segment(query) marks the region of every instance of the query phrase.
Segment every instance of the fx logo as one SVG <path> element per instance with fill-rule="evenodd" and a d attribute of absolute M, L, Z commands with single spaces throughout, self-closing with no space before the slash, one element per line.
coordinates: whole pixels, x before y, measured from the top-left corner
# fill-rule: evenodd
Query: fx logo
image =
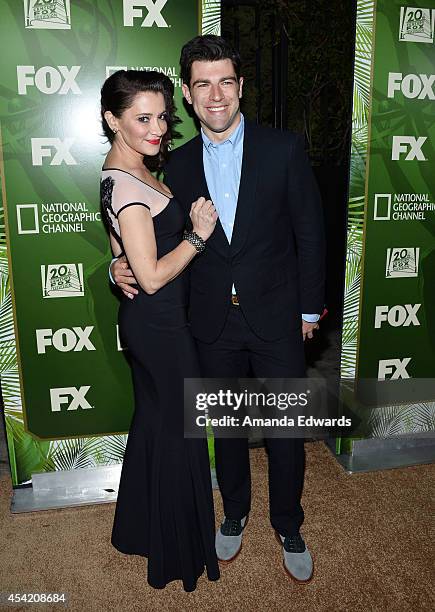
<path fill-rule="evenodd" d="M 381 328 L 383 322 L 387 321 L 390 326 L 394 327 L 398 327 L 402 326 L 406 327 L 411 325 L 420 326 L 420 323 L 417 317 L 417 313 L 422 304 L 406 304 L 404 305 L 396 305 L 391 307 L 384 305 L 380 306 L 376 306 L 375 317 L 375 328 Z"/>
<path fill-rule="evenodd" d="M 378 380 L 386 380 L 388 376 L 388 380 L 406 379 L 410 378 L 410 377 L 406 369 L 406 367 L 412 359 L 408 357 L 401 359 L 396 359 L 380 360 L 378 366 Z"/>
<path fill-rule="evenodd" d="M 130 27 L 134 26 L 134 18 L 143 18 L 143 13 L 142 8 L 146 8 L 148 14 L 141 23 L 141 27 L 152 27 L 155 23 L 158 28 L 165 28 L 169 27 L 162 15 L 161 12 L 168 0 L 123 0 L 123 18 L 124 26 Z"/>
<path fill-rule="evenodd" d="M 18 93 L 21 95 L 27 95 L 27 87 L 32 86 L 36 86 L 39 91 L 48 95 L 57 93 L 63 95 L 70 91 L 74 94 L 81 94 L 81 90 L 75 80 L 81 67 L 82 66 L 73 66 L 69 68 L 66 66 L 59 66 L 55 67 L 49 66 L 44 66 L 35 71 L 35 66 L 17 66 L 17 71 Z"/>
<path fill-rule="evenodd" d="M 92 325 L 84 328 L 78 327 L 73 327 L 72 329 L 64 328 L 58 329 L 53 333 L 53 329 L 42 329 L 36 330 L 36 334 L 37 350 L 38 354 L 46 354 L 46 347 L 52 346 L 60 352 L 71 352 L 69 351 L 79 352 L 85 349 L 91 351 L 97 350 L 90 340 L 90 335 L 94 328 Z"/>
<path fill-rule="evenodd" d="M 68 411 L 75 410 L 79 408 L 86 409 L 91 409 L 93 408 L 89 403 L 85 397 L 91 386 L 82 386 L 79 388 L 74 387 L 56 388 L 50 389 L 51 408 L 52 412 L 60 412 L 63 406 L 66 405 Z"/>
<path fill-rule="evenodd" d="M 74 138 L 67 138 L 63 141 L 58 138 L 31 138 L 32 160 L 32 166 L 43 166 L 43 158 L 50 158 L 51 160 L 49 165 L 58 166 L 63 163 L 67 165 L 77 165 L 77 162 L 70 152 L 70 148 L 74 142 Z"/>
<path fill-rule="evenodd" d="M 435 80 L 435 75 L 418 74 L 409 74 L 404 77 L 402 73 L 390 72 L 388 78 L 388 98 L 394 98 L 396 91 L 401 91 L 406 98 L 415 99 L 413 98 L 423 99 L 427 98 L 431 100 L 435 100 L 435 95 L 433 87 Z"/>
<path fill-rule="evenodd" d="M 400 160 L 401 154 L 406 154 L 405 161 L 410 161 L 416 159 L 419 161 L 425 161 L 427 160 L 422 151 L 422 147 L 427 138 L 428 137 L 420 137 L 416 138 L 412 136 L 393 136 L 392 153 L 392 160 Z"/>

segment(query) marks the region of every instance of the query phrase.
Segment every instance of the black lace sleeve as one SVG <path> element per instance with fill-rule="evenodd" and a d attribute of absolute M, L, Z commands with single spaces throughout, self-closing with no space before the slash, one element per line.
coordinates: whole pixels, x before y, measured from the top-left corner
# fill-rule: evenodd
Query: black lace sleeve
<path fill-rule="evenodd" d="M 113 223 L 112 219 L 117 217 L 113 209 L 112 204 L 112 195 L 115 182 L 113 178 L 110 176 L 101 181 L 100 188 L 100 198 L 103 212 L 111 228 L 113 229 Z"/>

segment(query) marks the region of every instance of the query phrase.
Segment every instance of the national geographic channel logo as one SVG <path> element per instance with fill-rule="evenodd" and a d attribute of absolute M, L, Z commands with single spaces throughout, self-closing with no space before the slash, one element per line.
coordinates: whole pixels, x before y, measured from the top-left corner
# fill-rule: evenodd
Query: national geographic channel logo
<path fill-rule="evenodd" d="M 174 86 L 179 88 L 183 85 L 181 79 L 178 75 L 176 66 L 143 66 L 111 65 L 106 66 L 106 78 L 107 78 L 116 72 L 120 70 L 151 71 L 155 71 L 160 72 L 164 74 L 170 78 Z"/>
<path fill-rule="evenodd" d="M 374 208 L 373 219 L 376 221 L 411 221 L 413 220 L 424 221 L 428 220 L 427 214 L 430 220 L 434 219 L 430 213 L 435 213 L 435 202 L 432 201 L 428 193 L 378 193 L 374 195 Z"/>
<path fill-rule="evenodd" d="M 41 265 L 41 274 L 42 294 L 43 298 L 55 298 L 80 297 L 84 297 L 84 288 L 83 263 L 63 263 L 61 264 L 55 264 Z"/>
<path fill-rule="evenodd" d="M 71 29 L 71 23 L 70 0 L 24 0 L 24 7 L 25 29 Z"/>
<path fill-rule="evenodd" d="M 421 8 L 402 6 L 400 12 L 400 20 L 399 41 L 409 42 L 434 43 L 435 18 L 435 9 L 431 8 Z"/>
<path fill-rule="evenodd" d="M 85 233 L 90 223 L 101 222 L 101 211 L 93 212 L 88 209 L 87 203 L 83 202 L 53 202 L 55 203 L 31 204 L 20 204 L 16 205 L 17 215 L 17 225 L 18 233 L 23 235 L 44 233 L 45 234 L 72 233 Z"/>

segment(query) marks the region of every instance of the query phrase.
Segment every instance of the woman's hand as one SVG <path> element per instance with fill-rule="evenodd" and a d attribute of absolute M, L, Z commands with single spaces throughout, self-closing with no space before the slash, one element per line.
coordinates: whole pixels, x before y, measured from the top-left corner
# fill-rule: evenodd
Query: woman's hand
<path fill-rule="evenodd" d="M 197 201 L 193 202 L 191 207 L 190 216 L 192 223 L 194 232 L 205 241 L 210 237 L 214 230 L 218 216 L 215 208 L 211 200 L 207 200 L 203 197 L 199 197 Z"/>
<path fill-rule="evenodd" d="M 123 292 L 126 296 L 131 299 L 138 294 L 138 289 L 130 285 L 137 284 L 137 281 L 132 272 L 125 256 L 124 255 L 112 262 L 110 266 L 112 277 L 116 284 Z"/>

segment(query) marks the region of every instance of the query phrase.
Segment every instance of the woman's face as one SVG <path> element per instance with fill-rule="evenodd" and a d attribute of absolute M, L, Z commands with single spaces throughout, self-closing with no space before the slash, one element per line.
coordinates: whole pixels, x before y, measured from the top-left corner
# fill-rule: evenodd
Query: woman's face
<path fill-rule="evenodd" d="M 135 97 L 131 106 L 123 112 L 120 118 L 116 118 L 112 116 L 112 121 L 109 125 L 117 129 L 116 138 L 119 143 L 126 146 L 140 154 L 152 156 L 158 154 L 162 138 L 168 129 L 166 120 L 165 103 L 164 98 L 162 93 L 150 92 L 139 92 Z"/>

